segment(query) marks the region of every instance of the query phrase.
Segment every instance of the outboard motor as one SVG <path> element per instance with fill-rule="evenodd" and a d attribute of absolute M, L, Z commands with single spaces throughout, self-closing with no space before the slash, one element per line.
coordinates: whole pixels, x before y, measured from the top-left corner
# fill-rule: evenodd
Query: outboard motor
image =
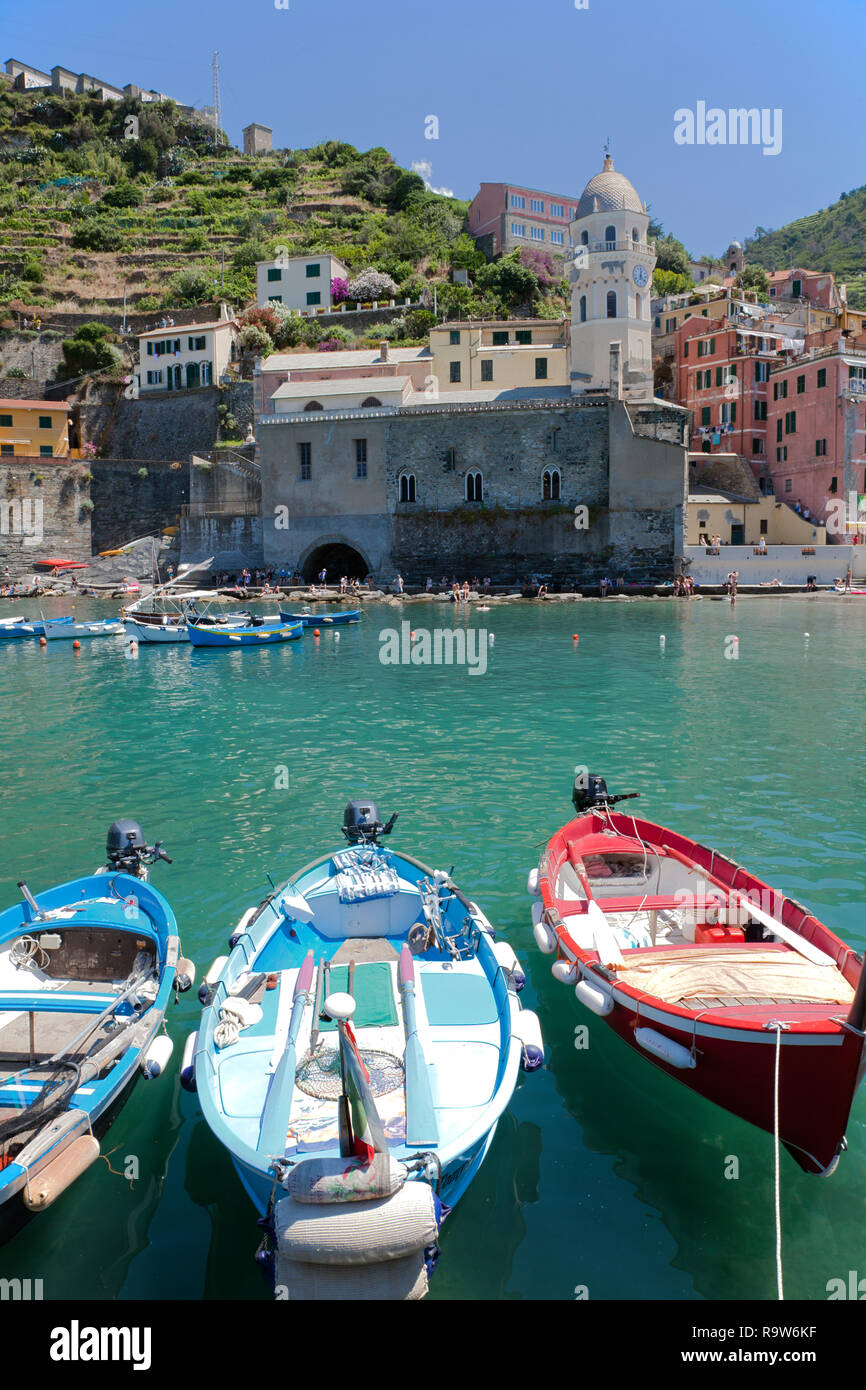
<path fill-rule="evenodd" d="M 158 841 L 152 846 L 148 846 L 138 823 L 130 819 L 121 819 L 111 824 L 108 832 L 106 845 L 107 865 L 106 870 L 126 873 L 143 879 L 147 877 L 147 866 L 160 859 L 165 860 L 168 864 L 172 862 L 162 849 L 162 842 Z"/>
<path fill-rule="evenodd" d="M 609 795 L 605 779 L 599 775 L 579 773 L 575 778 L 572 795 L 572 801 L 579 816 L 599 807 L 612 805 L 623 800 L 639 797 L 640 793 L 619 794 L 614 796 Z"/>
<path fill-rule="evenodd" d="M 390 834 L 399 815 L 395 812 L 384 827 L 379 818 L 378 807 L 370 800 L 349 801 L 345 809 L 342 828 L 344 834 L 349 842 L 355 844 L 377 844 L 379 836 Z"/>

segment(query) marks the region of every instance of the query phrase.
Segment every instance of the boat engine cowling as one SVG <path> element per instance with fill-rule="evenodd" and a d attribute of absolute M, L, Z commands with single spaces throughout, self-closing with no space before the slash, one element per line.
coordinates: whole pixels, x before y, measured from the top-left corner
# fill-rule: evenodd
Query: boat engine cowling
<path fill-rule="evenodd" d="M 387 824 L 383 825 L 379 818 L 378 808 L 372 800 L 354 800 L 347 804 L 344 813 L 342 829 L 348 841 L 354 844 L 364 843 L 375 844 L 379 836 L 390 834 L 397 817 L 397 813 L 393 814 Z"/>
<path fill-rule="evenodd" d="M 145 851 L 147 847 L 145 838 L 138 823 L 130 819 L 123 819 L 113 822 L 107 833 L 106 852 L 108 863 L 119 868 L 122 862 Z"/>
<path fill-rule="evenodd" d="M 637 798 L 641 793 L 630 793 L 613 795 L 609 793 L 605 779 L 599 775 L 581 772 L 575 777 L 571 799 L 579 816 L 599 807 L 612 805 L 623 800 Z"/>

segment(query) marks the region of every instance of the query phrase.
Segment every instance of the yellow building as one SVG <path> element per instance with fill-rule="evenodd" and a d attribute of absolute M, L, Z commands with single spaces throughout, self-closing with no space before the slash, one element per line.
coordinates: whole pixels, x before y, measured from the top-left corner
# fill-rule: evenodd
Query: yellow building
<path fill-rule="evenodd" d="M 700 487 L 689 492 L 687 512 L 686 545 L 700 545 L 705 538 L 719 537 L 724 545 L 789 545 L 797 547 L 827 546 L 825 525 L 807 521 L 786 504 L 777 501 L 774 496 L 764 495 L 752 498 L 710 487 Z"/>
<path fill-rule="evenodd" d="M 9 399 L 0 399 L 0 457 L 40 457 L 69 458 L 68 418 L 70 402 Z"/>
<path fill-rule="evenodd" d="M 482 390 L 505 390 L 569 385 L 568 348 L 568 320 L 516 319 L 505 321 L 453 322 L 431 329 L 429 340 L 433 359 L 432 372 L 440 392 Z"/>

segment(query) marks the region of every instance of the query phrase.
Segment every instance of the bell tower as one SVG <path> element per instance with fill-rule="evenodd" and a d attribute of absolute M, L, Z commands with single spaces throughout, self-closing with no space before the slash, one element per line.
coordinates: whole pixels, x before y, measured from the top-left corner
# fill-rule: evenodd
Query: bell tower
<path fill-rule="evenodd" d="M 653 395 L 650 306 L 655 255 L 654 246 L 647 242 L 649 219 L 646 208 L 630 181 L 615 169 L 611 155 L 606 152 L 602 170 L 587 184 L 571 224 L 572 258 L 570 269 L 571 293 L 571 386 L 573 393 L 610 388 L 611 343 L 621 343 L 622 398 L 626 399 L 651 399 Z"/>

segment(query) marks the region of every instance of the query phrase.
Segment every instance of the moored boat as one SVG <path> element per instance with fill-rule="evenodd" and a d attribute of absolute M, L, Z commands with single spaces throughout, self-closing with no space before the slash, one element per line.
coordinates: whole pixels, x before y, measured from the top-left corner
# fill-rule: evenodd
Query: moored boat
<path fill-rule="evenodd" d="M 41 620 L 29 621 L 22 618 L 8 623 L 0 624 L 0 641 L 8 639 L 44 636 L 44 624 Z M 65 621 L 72 621 L 71 618 Z"/>
<path fill-rule="evenodd" d="M 554 835 L 529 880 L 536 942 L 543 951 L 557 954 L 553 976 L 572 987 L 581 1004 L 600 1017 L 635 1051 L 706 1098 L 778 1137 L 805 1172 L 829 1174 L 846 1146 L 845 1129 L 864 1063 L 866 980 L 862 957 L 797 902 L 774 890 L 723 854 L 662 826 L 616 810 L 603 778 L 592 776 L 576 781 L 573 796 L 577 816 Z"/>
<path fill-rule="evenodd" d="M 306 627 L 345 625 L 361 622 L 361 610 L 345 610 L 334 612 L 312 613 L 307 606 L 299 613 L 290 613 L 281 611 L 280 616 L 283 622 L 301 622 Z"/>
<path fill-rule="evenodd" d="M 251 647 L 301 639 L 304 627 L 299 623 L 285 623 L 262 620 L 243 627 L 234 627 L 223 625 L 208 626 L 190 621 L 187 626 L 189 640 L 194 647 L 226 648 Z"/>
<path fill-rule="evenodd" d="M 21 882 L 22 902 L 0 913 L 0 1212 L 12 1224 L 25 1213 L 45 1210 L 100 1154 L 95 1132 L 104 1128 L 140 1073 L 151 1079 L 163 1072 L 173 1048 L 161 1029 L 173 990 L 188 988 L 195 974 L 191 963 L 181 959 L 176 920 L 166 899 L 147 883 L 149 864 L 166 857 L 159 844 L 148 847 L 136 822 L 116 821 L 108 831 L 107 864 L 96 873 L 33 895 Z"/>
<path fill-rule="evenodd" d="M 261 1258 L 281 1298 L 304 1299 L 418 1298 L 425 1294 L 442 1215 L 462 1196 L 482 1162 L 523 1067 L 533 1071 L 544 1059 L 536 1014 L 521 1009 L 518 994 L 525 979 L 511 947 L 495 940 L 488 918 L 455 886 L 449 874 L 381 846 L 397 817 L 382 826 L 374 802 L 355 801 L 346 806 L 343 829 L 349 846 L 313 861 L 243 916 L 230 943 L 231 953 L 211 966 L 200 991 L 205 1008 L 201 1026 L 183 1059 L 182 1082 L 197 1091 L 206 1121 L 225 1147 L 267 1230 Z"/>
<path fill-rule="evenodd" d="M 71 617 L 64 617 L 57 619 L 47 619 L 42 615 L 43 634 L 48 641 L 64 639 L 68 640 L 95 637 L 121 635 L 125 632 L 124 624 L 120 621 L 105 619 L 89 621 L 77 621 Z"/>

